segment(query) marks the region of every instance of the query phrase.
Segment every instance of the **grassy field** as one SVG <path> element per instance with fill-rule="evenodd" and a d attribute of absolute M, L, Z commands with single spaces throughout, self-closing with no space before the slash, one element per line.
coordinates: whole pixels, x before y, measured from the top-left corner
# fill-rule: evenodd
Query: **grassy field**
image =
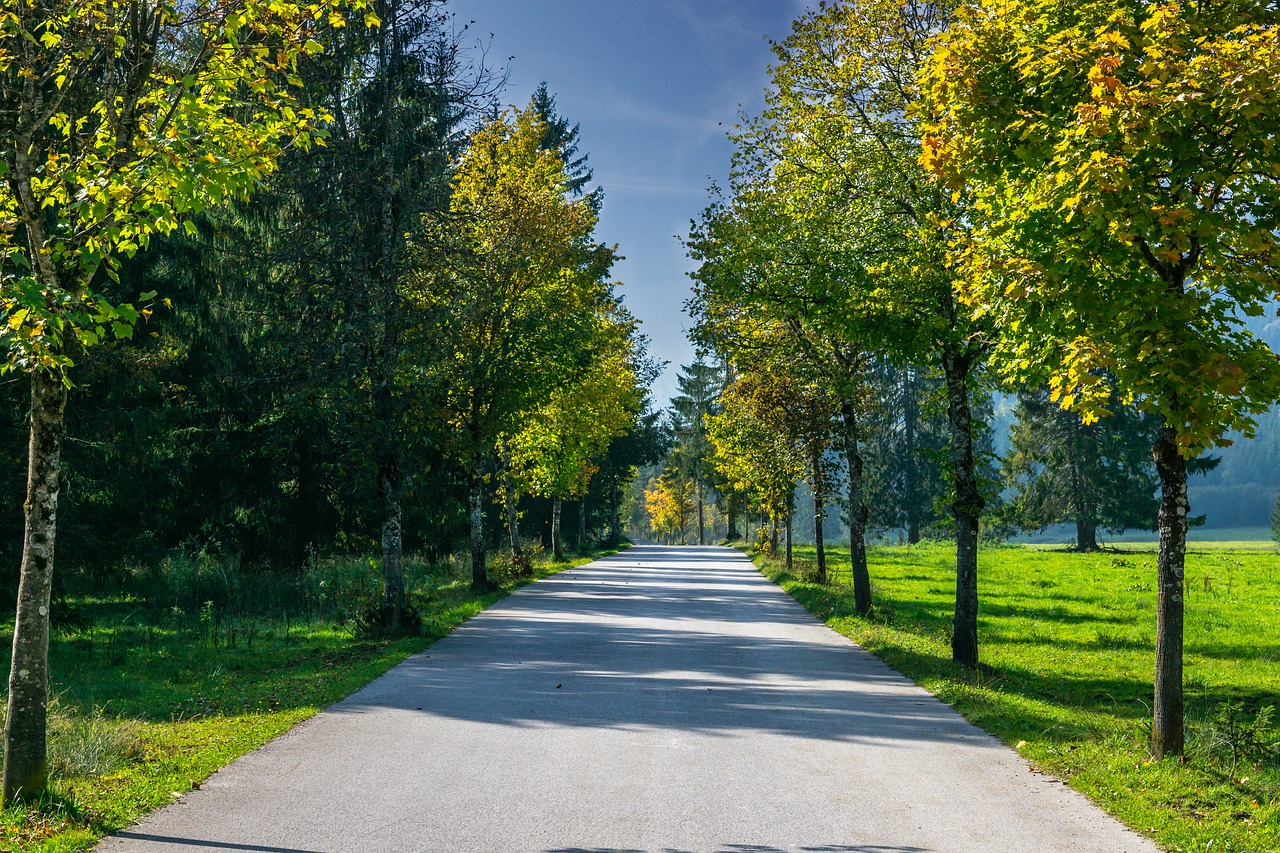
<path fill-rule="evenodd" d="M 1084 555 L 1034 546 L 992 547 L 980 553 L 980 671 L 967 673 L 950 663 L 949 631 L 954 599 L 954 547 L 948 543 L 874 548 L 869 557 L 876 613 L 869 621 L 854 617 L 846 549 L 833 561 L 842 570 L 828 587 L 812 584 L 806 576 L 814 550 L 802 547 L 793 574 L 771 559 L 757 558 L 765 573 L 836 630 L 854 640 L 955 707 L 964 716 L 1017 749 L 1032 765 L 1057 775 L 1169 851 L 1280 851 L 1280 762 L 1277 758 L 1278 729 L 1269 709 L 1280 702 L 1280 554 L 1269 551 L 1194 546 L 1188 557 L 1186 617 L 1186 693 L 1189 723 L 1187 760 L 1153 761 L 1148 751 L 1155 635 L 1154 548 Z"/>
<path fill-rule="evenodd" d="M 0 811 L 0 853 L 88 850 L 99 836 L 127 826 L 149 811 L 198 786 L 212 772 L 275 737 L 419 651 L 527 581 L 498 574 L 502 587 L 482 597 L 469 593 L 469 566 L 458 559 L 433 564 L 410 560 L 407 569 L 411 599 L 423 615 L 423 635 L 397 639 L 364 638 L 353 621 L 329 618 L 332 607 L 274 616 L 235 614 L 211 601 L 188 608 L 128 598 L 70 600 L 75 618 L 54 633 L 50 652 L 54 696 L 50 751 L 53 791 L 43 802 Z M 316 593 L 348 596 L 374 579 L 368 563 L 324 566 L 313 580 Z M 566 564 L 535 563 L 535 579 L 610 552 L 599 552 Z M 0 624 L 0 663 L 7 674 L 12 624 Z"/>

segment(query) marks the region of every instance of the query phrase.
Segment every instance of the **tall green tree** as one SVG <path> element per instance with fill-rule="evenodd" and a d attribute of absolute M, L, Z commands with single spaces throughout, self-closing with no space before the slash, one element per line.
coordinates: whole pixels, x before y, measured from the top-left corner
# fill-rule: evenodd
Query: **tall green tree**
<path fill-rule="evenodd" d="M 168 233 L 213 203 L 245 193 L 273 168 L 284 146 L 309 144 L 321 115 L 298 102 L 296 67 L 299 56 L 322 49 L 313 37 L 328 16 L 345 23 L 341 5 L 329 2 L 142 3 L 131 0 L 87 0 L 73 10 L 54 2 L 21 2 L 0 12 L 0 153 L 4 184 L 0 194 L 0 269 L 6 366 L 29 373 L 32 385 L 26 526 L 5 733 L 4 802 L 42 792 L 47 784 L 46 748 L 48 620 L 69 370 L 82 351 L 110 338 L 127 339 L 144 311 L 109 295 L 100 282 L 114 273 L 115 258 L 142 250 L 154 235 Z"/>
<path fill-rule="evenodd" d="M 707 362 L 700 354 L 693 363 L 683 366 L 677 378 L 678 394 L 670 400 L 670 413 L 676 444 L 673 452 L 684 473 L 692 482 L 696 498 L 698 545 L 706 544 L 705 527 L 705 509 L 710 483 L 710 472 L 707 465 L 710 448 L 706 432 L 706 419 L 718 412 L 717 398 L 724 384 L 724 369 L 719 365 Z"/>
<path fill-rule="evenodd" d="M 561 526 L 562 501 L 571 498 L 583 498 L 599 466 L 593 460 L 607 449 L 611 440 L 626 433 L 638 414 L 643 394 L 634 367 L 634 320 L 619 311 L 600 317 L 586 368 L 578 372 L 572 383 L 554 391 L 545 403 L 528 414 L 515 434 L 507 441 L 517 482 L 529 493 L 552 499 L 552 549 L 557 560 L 564 560 Z"/>
<path fill-rule="evenodd" d="M 936 365 L 944 380 L 951 437 L 952 511 L 956 526 L 956 590 L 951 654 L 956 662 L 973 668 L 978 662 L 978 544 L 980 520 L 987 499 L 981 486 L 973 400 L 994 331 L 989 320 L 975 321 L 958 296 L 959 275 L 947 248 L 967 224 L 965 208 L 944 188 L 929 180 L 919 161 L 922 97 L 915 80 L 926 55 L 928 40 L 951 23 L 951 5 L 898 0 L 842 0 L 804 14 L 794 25 L 792 35 L 775 46 L 774 88 L 762 121 L 749 135 L 765 140 L 777 182 L 792 186 L 791 194 L 828 208 L 831 223 L 843 223 L 832 235 L 831 256 L 845 269 L 843 315 L 856 324 L 852 337 L 866 349 L 909 363 Z"/>
<path fill-rule="evenodd" d="M 865 375 L 868 364 L 858 320 L 846 310 L 851 276 L 859 275 L 844 265 L 833 247 L 839 213 L 821 198 L 791 192 L 795 186 L 775 180 L 768 147 L 760 148 L 744 139 L 733 173 L 732 197 L 712 204 L 695 224 L 686 243 L 691 256 L 699 262 L 689 312 L 695 318 L 694 339 L 724 354 L 737 367 L 755 372 L 818 377 L 837 396 L 843 432 L 841 446 L 846 460 L 852 572 L 857 610 L 865 614 L 871 610 L 870 583 L 866 563 L 865 532 L 868 515 L 864 498 L 863 420 L 867 407 Z"/>
<path fill-rule="evenodd" d="M 1042 530 L 1050 525 L 1068 523 L 1076 527 L 1076 549 L 1096 552 L 1098 528 L 1117 534 L 1127 529 L 1155 530 L 1159 501 L 1154 497 L 1158 484 L 1150 449 L 1159 430 L 1157 418 L 1128 406 L 1115 406 L 1110 415 L 1086 425 L 1077 412 L 1065 410 L 1049 399 L 1048 389 L 1038 389 L 1019 394 L 1015 423 L 1010 433 L 1011 447 L 1002 467 L 1005 480 L 1014 491 L 1009 504 L 1014 521 L 1024 530 Z"/>
<path fill-rule="evenodd" d="M 1019 0 L 1011 3 L 966 3 L 953 27 L 937 42 L 924 79 L 932 125 L 924 145 L 924 162 L 956 192 L 973 197 L 972 235 L 961 247 L 968 305 L 1009 332 L 998 359 L 1009 377 L 1049 385 L 1054 400 L 1090 422 L 1107 413 L 1114 397 L 1160 418 L 1153 454 L 1161 488 L 1153 753 L 1179 755 L 1184 746 L 1182 658 L 1188 460 L 1227 440 L 1230 429 L 1252 432 L 1253 421 L 1280 393 L 1280 361 L 1240 320 L 1264 313 L 1280 293 L 1280 34 L 1274 4 L 1185 2 L 1140 6 L 1103 0 L 1077 4 Z"/>
<path fill-rule="evenodd" d="M 412 242 L 406 265 L 406 283 L 422 322 L 415 328 L 413 346 L 428 411 L 434 412 L 447 455 L 464 471 L 469 497 L 473 587 L 487 590 L 484 526 L 484 482 L 490 476 L 499 437 L 518 433 L 521 418 L 548 403 L 555 392 L 570 386 L 576 373 L 591 364 L 591 343 L 602 312 L 614 302 L 606 276 L 615 253 L 591 240 L 597 219 L 592 203 L 570 197 L 562 159 L 541 146 L 545 126 L 530 108 L 501 116 L 477 131 L 456 170 L 448 218 L 427 217 Z"/>
<path fill-rule="evenodd" d="M 711 463 L 734 488 L 753 497 L 765 511 L 776 528 L 779 523 L 787 524 L 789 530 L 797 481 L 804 473 L 806 460 L 803 450 L 782 422 L 783 411 L 769 400 L 774 394 L 761 394 L 766 389 L 758 376 L 746 374 L 737 378 L 721 393 L 722 411 L 708 419 L 708 436 L 712 449 Z M 790 537 L 788 533 L 787 567 L 791 568 Z"/>

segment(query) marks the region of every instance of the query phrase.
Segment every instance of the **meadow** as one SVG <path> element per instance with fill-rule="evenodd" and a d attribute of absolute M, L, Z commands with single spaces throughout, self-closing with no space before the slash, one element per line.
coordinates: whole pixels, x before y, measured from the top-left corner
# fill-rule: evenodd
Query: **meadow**
<path fill-rule="evenodd" d="M 246 574 L 214 561 L 176 560 L 153 571 L 132 586 L 147 593 L 92 597 L 67 596 L 57 603 L 50 655 L 53 690 L 50 724 L 51 794 L 39 802 L 0 810 L 0 853 L 65 853 L 90 849 L 99 837 L 121 828 L 199 785 L 212 772 L 279 735 L 362 686 L 525 583 L 612 551 L 597 551 L 562 564 L 535 557 L 532 575 L 518 576 L 500 561 L 490 572 L 498 588 L 482 596 L 470 592 L 470 566 L 463 558 L 405 560 L 409 599 L 423 619 L 420 635 L 384 638 L 361 623 L 362 606 L 373 599 L 379 577 L 376 565 L 366 560 L 325 560 L 289 582 Z M 12 621 L 0 624 L 0 663 L 7 674 Z"/>
<path fill-rule="evenodd" d="M 970 720 L 1016 749 L 1031 766 L 1057 776 L 1169 851 L 1236 851 L 1246 853 L 1280 850 L 1280 738 L 1273 710 L 1280 696 L 1280 555 L 1252 543 L 1193 544 L 1187 562 L 1185 681 L 1189 744 L 1185 758 L 1154 761 L 1148 750 L 1154 662 L 1155 610 L 1155 549 L 1130 543 L 1119 550 L 1084 555 L 1049 546 L 990 546 L 980 552 L 980 669 L 968 672 L 950 663 L 950 621 L 954 600 L 954 545 L 946 543 L 875 547 L 868 555 L 876 609 L 869 620 L 854 616 L 847 550 L 830 553 L 835 579 L 826 587 L 811 582 L 813 548 L 800 546 L 790 573 L 777 558 L 756 556 L 762 570 L 820 618 L 935 694 Z"/>

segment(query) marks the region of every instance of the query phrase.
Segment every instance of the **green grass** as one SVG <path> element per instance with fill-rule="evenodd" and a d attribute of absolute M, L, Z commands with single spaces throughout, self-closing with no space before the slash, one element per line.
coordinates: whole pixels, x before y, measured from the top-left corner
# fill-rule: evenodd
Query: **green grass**
<path fill-rule="evenodd" d="M 209 774 L 357 689 L 528 581 L 498 574 L 502 587 L 480 597 L 469 592 L 469 570 L 459 558 L 432 566 L 419 561 L 410 565 L 411 598 L 424 616 L 423 635 L 396 639 L 357 639 L 350 622 L 292 617 L 231 616 L 204 605 L 191 614 L 175 607 L 162 608 L 127 599 L 74 599 L 77 627 L 56 631 L 49 648 L 54 696 L 50 727 L 51 794 L 39 802 L 0 810 L 0 853 L 88 850 L 100 836 L 121 829 L 201 783 Z M 368 575 L 367 567 L 334 566 L 321 588 L 330 588 L 355 575 Z M 534 579 L 612 552 L 600 551 L 565 564 L 535 563 Z M 12 625 L 0 625 L 1 664 L 7 674 Z"/>
<path fill-rule="evenodd" d="M 1280 557 L 1274 553 L 1194 545 L 1187 562 L 1185 684 L 1189 720 L 1187 760 L 1153 760 L 1148 750 L 1154 657 L 1155 611 L 1155 554 L 1152 548 L 1089 555 L 1029 546 L 991 547 L 980 553 L 980 670 L 970 673 L 950 663 L 950 624 L 954 603 L 954 545 L 936 543 L 873 548 L 869 558 L 876 613 L 866 620 L 854 616 L 846 550 L 832 555 L 839 571 L 825 588 L 806 579 L 814 549 L 799 548 L 795 573 L 787 573 L 776 560 L 756 557 L 764 572 L 820 618 L 935 694 L 976 724 L 1013 746 L 1034 766 L 1051 772 L 1169 851 L 1280 851 L 1280 767 L 1276 750 L 1277 734 L 1264 709 L 1280 702 Z"/>

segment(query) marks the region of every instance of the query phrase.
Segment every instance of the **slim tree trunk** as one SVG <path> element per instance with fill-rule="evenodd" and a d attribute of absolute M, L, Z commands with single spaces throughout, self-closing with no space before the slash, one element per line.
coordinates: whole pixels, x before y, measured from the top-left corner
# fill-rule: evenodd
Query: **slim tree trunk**
<path fill-rule="evenodd" d="M 393 455 L 385 456 L 380 467 L 380 479 L 383 521 L 381 543 L 383 583 L 384 587 L 383 608 L 383 622 L 385 627 L 393 629 L 400 627 L 405 607 L 405 582 L 403 556 L 402 521 L 398 470 Z"/>
<path fill-rule="evenodd" d="M 779 526 L 777 518 L 771 518 L 770 545 L 770 555 L 777 555 L 779 543 Z"/>
<path fill-rule="evenodd" d="M 395 125 L 392 71 L 397 16 L 392 8 L 379 32 L 378 68 L 382 96 L 381 119 L 379 200 L 380 204 L 379 221 L 378 298 L 381 304 L 381 326 L 374 354 L 374 414 L 379 437 L 378 466 L 383 518 L 381 543 L 384 590 L 383 625 L 394 630 L 402 624 L 405 606 L 401 496 L 402 476 L 401 472 L 395 374 L 399 364 L 399 298 L 396 266 L 400 234 L 396 226 L 394 211 L 395 155 Z"/>
<path fill-rule="evenodd" d="M 957 526 L 957 555 L 956 598 L 952 641 L 953 661 L 975 669 L 978 663 L 977 617 L 978 613 L 977 555 L 980 516 L 984 505 L 977 483 L 973 445 L 973 428 L 968 396 L 969 358 L 949 349 L 943 353 L 943 364 L 948 396 L 948 416 L 951 428 L 955 497 L 953 511 Z"/>
<path fill-rule="evenodd" d="M 737 542 L 741 537 L 737 524 L 737 505 L 739 497 L 735 492 L 730 492 L 726 500 L 727 516 L 728 514 L 726 538 L 731 542 Z"/>
<path fill-rule="evenodd" d="M 787 570 L 791 571 L 793 567 L 793 541 L 792 537 L 793 531 L 793 511 L 788 508 L 785 521 L 785 565 Z"/>
<path fill-rule="evenodd" d="M 1157 758 L 1182 755 L 1184 746 L 1183 665 L 1184 583 L 1186 540 L 1188 525 L 1187 462 L 1179 452 L 1174 429 L 1165 424 L 1153 449 L 1153 455 L 1160 480 L 1161 500 L 1158 517 L 1159 532 L 1157 625 L 1152 750 Z"/>
<path fill-rule="evenodd" d="M 562 540 L 561 525 L 562 502 L 560 498 L 556 497 L 552 499 L 552 523 L 551 527 L 553 555 L 555 560 L 559 562 L 565 560 Z"/>
<path fill-rule="evenodd" d="M 908 365 L 904 371 L 903 403 L 904 407 L 904 468 L 907 540 L 910 545 L 920 542 L 920 506 L 917 462 L 916 457 L 916 427 L 917 413 L 913 371 L 914 367 Z"/>
<path fill-rule="evenodd" d="M 826 564 L 824 542 L 825 501 L 824 490 L 819 488 L 813 490 L 814 528 L 814 534 L 816 557 L 816 579 L 818 583 L 825 584 L 827 580 Z"/>
<path fill-rule="evenodd" d="M 504 497 L 508 526 L 509 539 L 513 557 L 517 559 L 523 556 L 522 540 L 519 528 L 519 517 L 516 491 L 513 479 L 508 471 L 504 476 Z"/>
<path fill-rule="evenodd" d="M 868 515 L 864 493 L 864 462 L 859 449 L 860 435 L 853 401 L 843 400 L 841 404 L 841 413 L 844 429 L 845 448 L 848 476 L 848 494 L 851 564 L 856 613 L 865 616 L 871 612 L 872 605 L 865 539 L 865 534 Z"/>
<path fill-rule="evenodd" d="M 610 546 L 615 546 L 620 543 L 622 536 L 620 514 L 620 487 L 616 480 L 611 491 L 610 522 Z"/>
<path fill-rule="evenodd" d="M 487 575 L 484 530 L 483 483 L 478 479 L 474 479 L 469 486 L 471 564 L 472 568 L 472 591 L 479 593 L 488 592 L 489 586 Z"/>
<path fill-rule="evenodd" d="M 697 492 L 698 500 L 698 545 L 705 545 L 704 512 L 704 493 L 701 481 L 699 481 Z"/>
<path fill-rule="evenodd" d="M 32 386 L 27 494 L 25 506 L 25 532 L 18 595 L 4 739 L 3 802 L 7 805 L 20 796 L 27 798 L 41 794 L 47 786 L 47 745 L 48 649 L 51 591 L 66 393 L 61 377 L 38 372 L 32 375 Z"/>
<path fill-rule="evenodd" d="M 584 494 L 578 503 L 578 541 L 577 545 L 579 552 L 583 552 L 587 546 L 587 513 L 586 498 Z"/>

